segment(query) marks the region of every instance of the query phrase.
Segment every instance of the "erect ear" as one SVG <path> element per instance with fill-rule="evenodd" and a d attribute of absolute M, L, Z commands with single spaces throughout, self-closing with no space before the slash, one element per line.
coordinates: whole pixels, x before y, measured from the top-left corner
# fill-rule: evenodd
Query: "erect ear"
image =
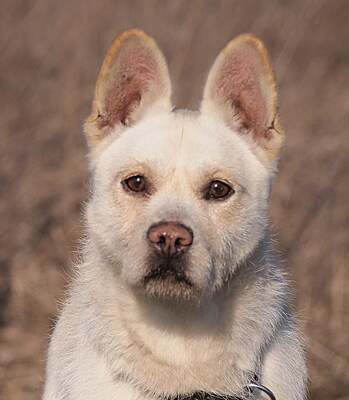
<path fill-rule="evenodd" d="M 209 74 L 204 92 L 204 96 L 201 107 L 202 112 L 213 114 L 222 118 L 229 125 L 250 140 L 256 143 L 261 148 L 271 162 L 276 158 L 282 146 L 284 135 L 279 119 L 277 103 L 277 91 L 275 77 L 267 51 L 262 41 L 254 35 L 244 34 L 231 41 L 217 58 Z"/>
<path fill-rule="evenodd" d="M 87 119 L 84 126 L 88 142 L 91 147 L 96 146 L 101 140 L 112 132 L 119 131 L 135 123 L 147 113 L 153 110 L 161 108 L 171 110 L 170 102 L 171 86 L 167 65 L 163 55 L 153 39 L 140 30 L 127 30 L 117 36 L 108 52 L 103 64 L 97 81 L 91 114 Z"/>

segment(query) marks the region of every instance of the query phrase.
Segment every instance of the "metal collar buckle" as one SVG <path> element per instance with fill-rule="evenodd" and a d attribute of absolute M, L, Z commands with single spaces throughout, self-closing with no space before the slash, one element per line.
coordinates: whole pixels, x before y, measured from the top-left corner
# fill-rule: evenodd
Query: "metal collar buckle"
<path fill-rule="evenodd" d="M 246 386 L 246 387 L 249 392 L 251 392 L 254 390 L 252 389 L 257 389 L 267 394 L 271 400 L 276 400 L 276 398 L 271 390 L 265 386 L 261 385 L 257 383 L 251 383 Z"/>

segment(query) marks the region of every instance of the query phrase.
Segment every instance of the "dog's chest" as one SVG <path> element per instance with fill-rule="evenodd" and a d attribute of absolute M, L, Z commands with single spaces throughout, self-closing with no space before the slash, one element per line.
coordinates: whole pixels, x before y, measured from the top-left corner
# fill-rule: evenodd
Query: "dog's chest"
<path fill-rule="evenodd" d="M 230 369 L 232 361 L 232 354 L 235 344 L 229 334 L 230 330 L 227 326 L 228 315 L 221 313 L 222 305 L 213 303 L 208 305 L 202 310 L 196 312 L 180 309 L 170 311 L 161 306 L 149 308 L 143 307 L 134 310 L 135 317 L 128 327 L 129 339 L 137 353 L 142 352 L 149 356 L 149 362 L 161 362 L 166 365 L 184 368 L 190 366 L 191 370 L 202 370 L 206 367 L 212 370 L 212 364 Z"/>
<path fill-rule="evenodd" d="M 246 369 L 237 367 L 238 362 L 236 349 L 238 345 L 232 341 L 231 336 L 222 332 L 219 328 L 215 329 L 196 324 L 185 324 L 179 319 L 164 327 L 164 323 L 159 327 L 153 324 L 141 324 L 132 328 L 127 347 L 132 362 L 128 365 L 130 372 L 138 381 L 144 389 L 173 396 L 177 393 L 189 393 L 198 391 L 209 392 L 214 391 L 236 393 L 244 384 L 240 372 Z"/>
<path fill-rule="evenodd" d="M 159 360 L 164 363 L 176 367 L 184 367 L 190 365 L 191 369 L 195 371 L 197 369 L 202 370 L 207 364 L 207 368 L 211 368 L 212 364 L 223 366 L 231 363 L 231 342 L 225 337 L 218 335 L 205 333 L 203 332 L 199 335 L 181 330 L 173 332 L 161 332 L 148 329 L 141 337 L 139 336 L 136 340 L 149 351 L 150 357 L 155 360 Z"/>

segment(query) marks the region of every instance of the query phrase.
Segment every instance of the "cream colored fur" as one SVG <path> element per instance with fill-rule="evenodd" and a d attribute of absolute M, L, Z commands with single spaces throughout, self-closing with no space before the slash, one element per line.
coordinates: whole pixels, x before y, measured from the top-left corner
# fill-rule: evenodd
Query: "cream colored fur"
<path fill-rule="evenodd" d="M 261 383 L 269 387 L 279 400 L 301 400 L 305 398 L 306 373 L 303 353 L 293 315 L 289 305 L 289 290 L 285 277 L 272 248 L 268 233 L 268 199 L 283 135 L 277 116 L 275 83 L 267 53 L 259 40 L 251 35 L 241 37 L 231 43 L 218 58 L 209 76 L 200 112 L 171 112 L 170 87 L 167 69 L 162 56 L 152 39 L 138 30 L 124 32 L 116 39 L 102 70 L 97 87 L 93 111 L 85 126 L 91 150 L 90 154 L 93 185 L 93 193 L 87 209 L 87 238 L 82 261 L 56 326 L 50 344 L 44 400 L 144 400 L 198 391 L 244 396 L 243 388 L 250 381 L 252 373 L 258 373 Z M 186 266 L 186 272 L 194 286 L 186 288 L 173 284 L 145 287 L 144 276 L 150 268 L 148 258 L 150 251 L 146 233 L 151 225 L 161 221 L 175 221 L 190 227 L 194 235 Z M 219 82 L 219 72 L 226 61 L 238 49 L 242 48 L 247 61 L 259 67 L 250 69 L 255 75 L 251 82 L 262 82 L 260 104 L 250 106 L 265 110 L 268 132 L 260 137 L 258 131 L 240 129 L 239 113 L 230 102 L 230 91 Z M 146 48 L 146 55 L 157 68 L 156 84 L 150 84 L 147 78 L 155 79 L 147 72 L 138 80 L 137 93 L 125 86 L 122 99 L 137 100 L 128 107 L 122 109 L 123 122 L 116 115 L 108 116 L 110 105 L 105 107 L 107 95 L 114 96 L 113 85 L 123 71 L 113 67 L 116 61 L 128 71 L 133 71 L 132 58 L 135 45 Z M 202 190 L 212 180 L 225 181 L 234 188 L 235 194 L 221 201 L 204 199 Z M 131 175 L 145 175 L 153 187 L 148 196 L 137 196 L 124 190 L 121 182 Z"/>

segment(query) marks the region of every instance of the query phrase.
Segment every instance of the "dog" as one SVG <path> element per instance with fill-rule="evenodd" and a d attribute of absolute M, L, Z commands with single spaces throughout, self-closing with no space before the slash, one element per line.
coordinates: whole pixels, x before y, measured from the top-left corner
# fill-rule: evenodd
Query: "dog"
<path fill-rule="evenodd" d="M 290 306 L 290 291 L 283 271 L 273 250 L 268 227 L 268 200 L 284 138 L 278 111 L 276 81 L 266 48 L 260 39 L 248 33 L 233 39 L 216 59 L 206 81 L 200 111 L 176 110 L 171 103 L 171 86 L 167 64 L 155 41 L 140 30 L 127 30 L 116 37 L 105 59 L 98 79 L 91 113 L 84 126 L 88 144 L 92 179 L 92 196 L 86 208 L 87 233 L 80 265 L 50 342 L 43 400 L 249 399 L 264 398 L 283 400 L 301 400 L 305 398 L 307 373 L 297 324 Z"/>

